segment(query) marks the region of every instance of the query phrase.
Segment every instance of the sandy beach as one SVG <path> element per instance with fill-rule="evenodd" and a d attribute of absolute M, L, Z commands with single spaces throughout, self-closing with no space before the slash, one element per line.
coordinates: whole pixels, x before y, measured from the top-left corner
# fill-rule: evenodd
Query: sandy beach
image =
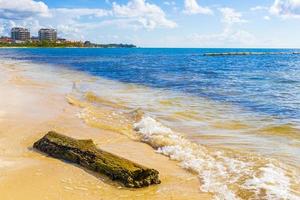
<path fill-rule="evenodd" d="M 184 170 L 178 166 L 176 161 L 172 161 L 162 155 L 155 153 L 149 145 L 132 140 L 122 134 L 90 127 L 76 116 L 80 108 L 70 105 L 66 99 L 67 94 L 58 82 L 41 81 L 32 80 L 15 64 L 2 63 L 0 67 L 1 71 L 0 88 L 1 93 L 0 110 L 0 199 L 11 200 L 23 200 L 62 199 L 67 200 L 84 199 L 88 200 L 105 199 L 210 199 L 211 195 L 207 193 L 201 193 L 199 189 L 199 180 L 197 175 Z M 50 130 L 54 130 L 72 137 L 85 139 L 90 138 L 94 140 L 97 145 L 103 149 L 146 166 L 154 168 L 160 172 L 161 184 L 142 189 L 127 189 L 103 176 L 99 176 L 74 165 L 46 156 L 32 149 L 32 144 Z M 69 81 L 70 91 L 74 80 L 69 77 L 62 81 Z"/>

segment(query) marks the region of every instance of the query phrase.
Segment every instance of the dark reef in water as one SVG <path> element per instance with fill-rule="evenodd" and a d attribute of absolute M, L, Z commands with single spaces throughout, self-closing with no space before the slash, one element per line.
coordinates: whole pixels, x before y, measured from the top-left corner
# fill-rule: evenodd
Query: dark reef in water
<path fill-rule="evenodd" d="M 283 55 L 296 54 L 300 54 L 300 52 L 226 52 L 222 53 L 205 53 L 202 55 L 207 56 L 239 56 L 256 55 Z"/>

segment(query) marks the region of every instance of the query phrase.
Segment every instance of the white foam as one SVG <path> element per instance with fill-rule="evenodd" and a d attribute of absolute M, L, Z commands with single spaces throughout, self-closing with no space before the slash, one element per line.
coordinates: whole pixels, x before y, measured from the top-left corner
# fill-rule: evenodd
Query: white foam
<path fill-rule="evenodd" d="M 137 132 L 142 136 L 142 141 L 149 143 L 151 146 L 156 147 L 160 147 L 175 144 L 180 135 L 175 134 L 170 128 L 164 126 L 160 123 L 150 117 L 143 117 L 140 121 L 134 124 L 134 127 Z"/>
<path fill-rule="evenodd" d="M 166 135 L 174 134 L 172 130 L 169 128 L 162 125 L 162 124 L 150 117 L 143 117 L 137 124 L 136 122 L 134 126 L 139 132 L 145 136 L 150 137 L 155 134 Z"/>
<path fill-rule="evenodd" d="M 266 191 L 267 200 L 268 199 L 280 199 L 295 200 L 299 200 L 300 198 L 290 192 L 290 184 L 291 186 L 290 180 L 286 175 L 284 170 L 270 163 L 260 169 L 261 174 L 255 175 L 254 175 L 252 179 L 247 180 L 244 186 L 251 189 L 256 192 L 256 197 L 259 198 L 259 191 L 263 191 L 262 190 Z"/>
<path fill-rule="evenodd" d="M 143 117 L 138 123 L 134 124 L 135 129 L 141 137 L 141 140 L 158 149 L 157 152 L 167 156 L 172 159 L 180 162 L 181 167 L 197 173 L 198 174 L 202 184 L 200 189 L 205 192 L 210 192 L 215 194 L 215 199 L 226 200 L 233 200 L 240 199 L 237 194 L 240 192 L 252 192 L 251 199 L 257 199 L 260 191 L 265 188 L 266 192 L 266 199 L 293 199 L 300 198 L 292 194 L 290 187 L 290 177 L 288 177 L 283 169 L 268 162 L 262 163 L 257 163 L 243 160 L 238 158 L 238 156 L 227 156 L 223 151 L 209 151 L 206 147 L 193 143 L 185 138 L 180 134 L 172 131 L 170 128 L 166 127 L 151 117 Z M 255 174 L 263 174 L 260 176 L 255 176 Z M 261 167 L 256 167 L 261 165 Z"/>

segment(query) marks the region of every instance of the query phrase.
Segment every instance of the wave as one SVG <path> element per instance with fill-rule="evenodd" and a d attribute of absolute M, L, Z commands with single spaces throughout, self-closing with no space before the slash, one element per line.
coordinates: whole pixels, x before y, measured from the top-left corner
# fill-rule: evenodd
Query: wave
<path fill-rule="evenodd" d="M 276 136 L 280 136 L 293 139 L 300 139 L 300 129 L 295 127 L 295 125 L 290 123 L 285 123 L 287 124 L 276 125 L 272 125 L 265 127 L 262 128 L 257 131 L 260 135 L 261 134 Z"/>
<path fill-rule="evenodd" d="M 112 108 L 119 108 L 117 104 L 111 107 L 107 107 L 107 103 L 112 104 L 114 103 L 108 100 L 102 101 L 98 100 L 102 98 L 97 98 L 96 105 L 92 104 L 89 96 L 88 96 L 89 92 L 84 95 L 84 99 L 79 99 L 81 98 L 76 96 L 72 95 L 67 96 L 67 100 L 69 104 L 76 106 L 83 109 L 76 115 L 81 119 L 88 125 L 93 127 L 115 132 L 121 134 L 125 135 L 131 139 L 138 140 L 133 127 L 133 122 L 137 120 L 141 119 L 142 112 L 138 109 L 133 111 L 117 110 Z M 99 106 L 100 103 L 103 106 Z"/>
<path fill-rule="evenodd" d="M 267 199 L 274 200 L 280 199 L 295 200 L 300 198 L 299 187 L 300 189 L 300 177 L 299 170 L 276 160 L 263 157 L 257 154 L 222 148 L 213 148 L 198 144 L 189 140 L 182 134 L 171 129 L 155 119 L 147 115 L 140 109 L 133 109 L 124 105 L 115 99 L 113 101 L 103 97 L 98 97 L 94 93 L 88 92 L 78 96 L 74 95 L 67 98 L 69 103 L 82 109 L 78 116 L 85 121 L 88 125 L 102 129 L 116 132 L 125 135 L 134 140 L 140 141 L 148 144 L 154 148 L 156 152 L 167 156 L 171 159 L 179 162 L 181 167 L 194 173 L 199 177 L 201 191 L 213 194 L 215 199 L 225 200 L 252 199 Z M 239 123 L 233 122 L 234 127 L 247 128 Z M 184 118 L 195 117 L 184 115 Z"/>
<path fill-rule="evenodd" d="M 300 54 L 300 52 L 222 52 L 220 53 L 205 53 L 202 55 L 207 56 L 241 56 L 258 55 L 296 55 Z"/>
<path fill-rule="evenodd" d="M 91 92 L 87 92 L 85 95 L 86 100 L 92 103 L 100 103 L 100 104 L 115 108 L 120 108 L 118 109 L 125 108 L 127 107 L 125 106 L 119 102 L 118 101 L 118 105 L 116 102 L 108 100 L 104 98 L 102 98 L 96 95 L 95 93 Z"/>
<path fill-rule="evenodd" d="M 174 160 L 179 161 L 182 167 L 193 172 L 197 173 L 201 181 L 201 191 L 208 192 L 215 194 L 215 199 L 284 199 L 295 200 L 300 198 L 300 193 L 292 188 L 299 183 L 294 177 L 299 177 L 295 171 L 291 170 L 274 160 L 265 159 L 249 154 L 244 153 L 244 155 L 236 152 L 225 152 L 221 150 L 212 150 L 201 145 L 196 144 L 188 140 L 179 133 L 173 132 L 170 128 L 166 127 L 151 117 L 143 117 L 140 121 L 134 124 L 135 129 L 141 137 L 142 141 L 147 143 L 158 150 L 157 152 L 167 156 Z"/>

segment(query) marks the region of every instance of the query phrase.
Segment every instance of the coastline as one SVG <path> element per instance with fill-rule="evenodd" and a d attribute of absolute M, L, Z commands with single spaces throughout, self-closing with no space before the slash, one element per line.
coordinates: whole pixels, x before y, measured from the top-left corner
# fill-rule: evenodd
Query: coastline
<path fill-rule="evenodd" d="M 132 140 L 125 136 L 115 132 L 91 127 L 84 123 L 77 116 L 80 109 L 69 104 L 66 100 L 67 92 L 71 90 L 73 82 L 76 82 L 77 73 L 62 80 L 58 77 L 53 81 L 36 80 L 26 76 L 26 71 L 19 66 L 20 63 L 4 63 L 0 65 L 1 71 L 1 84 L 0 88 L 2 97 L 0 101 L 0 133 L 1 137 L 0 166 L 1 170 L 0 177 L 0 199 L 67 199 L 137 199 L 212 199 L 210 193 L 202 193 L 199 189 L 199 180 L 196 174 L 191 173 L 179 167 L 175 161 L 171 161 L 165 156 L 155 153 L 149 145 Z M 155 168 L 159 171 L 162 184 L 138 190 L 130 190 L 110 181 L 105 177 L 97 177 L 93 173 L 85 171 L 80 167 L 48 157 L 32 150 L 32 143 L 50 130 L 54 130 L 76 138 L 93 139 L 99 147 L 143 165 Z M 63 88 L 60 81 L 64 83 Z"/>
<path fill-rule="evenodd" d="M 53 49 L 62 48 L 66 48 L 75 49 L 73 48 L 87 49 L 91 48 L 92 49 L 116 49 L 120 48 L 127 49 L 123 47 L 0 47 L 0 49 L 25 49 L 30 48 L 28 49 L 33 48 L 46 48 Z M 127 48 L 129 49 L 140 48 L 138 47 L 134 47 L 132 48 Z"/>

